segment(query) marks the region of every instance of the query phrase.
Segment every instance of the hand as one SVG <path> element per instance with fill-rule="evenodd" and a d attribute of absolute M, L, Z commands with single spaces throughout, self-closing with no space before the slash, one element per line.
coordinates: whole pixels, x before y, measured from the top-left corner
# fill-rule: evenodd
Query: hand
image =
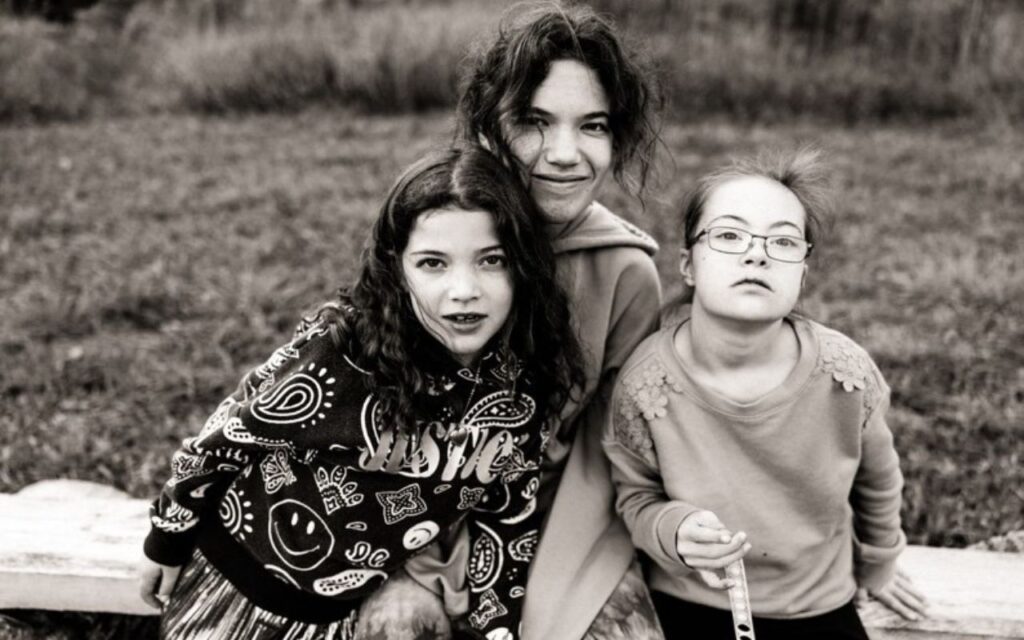
<path fill-rule="evenodd" d="M 141 597 L 148 604 L 157 609 L 162 609 L 168 601 L 182 568 L 181 566 L 168 566 L 157 563 L 144 557 L 139 564 L 137 575 Z"/>
<path fill-rule="evenodd" d="M 735 585 L 734 579 L 720 577 L 715 571 L 724 568 L 743 557 L 752 547 L 746 540 L 746 534 L 742 532 L 732 533 L 722 524 L 713 512 L 704 510 L 695 512 L 686 517 L 680 525 L 676 533 L 676 551 L 684 564 L 697 570 L 705 584 L 714 589 L 728 589 Z"/>
<path fill-rule="evenodd" d="M 867 590 L 868 594 L 904 618 L 910 620 L 917 620 L 927 615 L 928 604 L 926 598 L 913 584 L 909 577 L 901 571 L 897 570 L 892 580 L 880 588 Z"/>
<path fill-rule="evenodd" d="M 444 640 L 451 637 L 451 626 L 443 605 L 441 598 L 419 584 L 404 571 L 398 571 L 362 603 L 356 625 L 355 637 L 359 640 Z"/>

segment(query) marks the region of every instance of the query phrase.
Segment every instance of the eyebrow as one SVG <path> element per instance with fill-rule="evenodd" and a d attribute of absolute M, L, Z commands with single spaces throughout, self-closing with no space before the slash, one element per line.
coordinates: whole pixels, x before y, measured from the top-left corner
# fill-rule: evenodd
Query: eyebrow
<path fill-rule="evenodd" d="M 586 120 L 597 118 L 602 118 L 609 119 L 610 117 L 607 111 L 598 111 L 594 112 L 590 112 L 583 115 L 581 119 Z M 552 117 L 554 114 L 543 109 L 531 106 L 528 111 L 531 113 L 548 117 Z"/>
<path fill-rule="evenodd" d="M 743 218 L 739 216 L 728 214 L 716 217 L 708 223 L 710 224 L 724 219 L 734 220 L 745 225 L 749 226 L 749 222 Z M 800 231 L 800 227 L 794 223 L 787 221 L 779 221 L 770 225 L 768 229 L 772 229 L 784 226 L 792 227 Z"/>
<path fill-rule="evenodd" d="M 448 252 L 432 249 L 422 249 L 424 250 L 412 251 L 411 250 L 410 255 L 446 256 Z M 477 250 L 477 254 L 484 254 L 504 250 L 503 246 L 499 244 L 495 244 Z"/>

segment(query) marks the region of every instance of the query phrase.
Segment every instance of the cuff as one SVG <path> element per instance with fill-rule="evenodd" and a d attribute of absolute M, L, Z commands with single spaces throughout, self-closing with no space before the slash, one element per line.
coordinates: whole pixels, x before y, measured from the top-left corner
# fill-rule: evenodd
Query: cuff
<path fill-rule="evenodd" d="M 143 542 L 143 551 L 147 558 L 161 565 L 174 567 L 181 566 L 187 563 L 191 557 L 195 546 L 194 535 L 169 534 L 152 527 Z"/>
<path fill-rule="evenodd" d="M 662 552 L 668 559 L 682 566 L 686 566 L 677 551 L 676 540 L 679 527 L 685 518 L 698 510 L 695 506 L 683 503 L 671 503 L 658 517 L 655 524 L 657 539 Z"/>
<path fill-rule="evenodd" d="M 856 565 L 855 566 L 855 575 L 858 586 L 872 590 L 876 590 L 888 584 L 893 578 L 896 568 L 896 560 L 906 545 L 906 538 L 903 532 L 899 530 L 896 544 L 889 547 L 882 547 L 861 542 L 855 538 L 854 543 Z"/>

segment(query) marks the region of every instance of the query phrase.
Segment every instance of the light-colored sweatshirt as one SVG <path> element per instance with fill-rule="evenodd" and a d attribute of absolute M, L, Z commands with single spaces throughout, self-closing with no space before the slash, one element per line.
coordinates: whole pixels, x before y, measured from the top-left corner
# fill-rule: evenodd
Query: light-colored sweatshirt
<path fill-rule="evenodd" d="M 859 586 L 879 587 L 892 577 L 896 557 L 905 545 L 899 516 L 902 482 L 898 458 L 885 418 L 890 390 L 867 353 L 846 336 L 808 320 L 791 315 L 801 349 L 798 363 L 780 386 L 752 402 L 738 403 L 701 387 L 688 376 L 672 344 L 678 325 L 661 330 L 646 340 L 623 367 L 613 395 L 613 408 L 605 427 L 603 445 L 612 465 L 618 508 L 637 546 L 655 561 L 649 586 L 681 599 L 728 610 L 728 592 L 708 588 L 696 572 L 686 566 L 676 552 L 676 529 L 695 510 L 711 510 L 731 531 L 745 531 L 752 546 L 744 561 L 753 614 L 766 617 L 795 618 L 820 614 L 847 604 Z"/>
<path fill-rule="evenodd" d="M 627 531 L 614 511 L 614 496 L 608 463 L 601 450 L 600 441 L 614 377 L 631 352 L 657 328 L 661 301 L 660 285 L 652 257 L 658 245 L 646 234 L 597 203 L 553 238 L 560 281 L 567 294 L 585 358 L 585 388 L 578 391 L 563 413 L 560 429 L 548 442 L 537 503 L 538 510 L 548 515 L 530 574 L 524 601 L 522 635 L 525 640 L 580 640 L 625 572 L 635 554 Z M 467 539 L 464 535 L 449 550 L 436 547 L 406 564 L 406 570 L 420 583 L 443 595 L 450 613 L 458 614 L 465 599 L 464 565 Z"/>

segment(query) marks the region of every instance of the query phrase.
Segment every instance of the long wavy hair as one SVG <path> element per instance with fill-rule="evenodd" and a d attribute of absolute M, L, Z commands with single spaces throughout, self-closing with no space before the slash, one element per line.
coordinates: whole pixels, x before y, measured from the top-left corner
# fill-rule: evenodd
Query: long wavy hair
<path fill-rule="evenodd" d="M 566 59 L 579 61 L 596 73 L 609 101 L 609 126 L 612 133 L 613 153 L 612 172 L 618 184 L 642 201 L 659 138 L 657 116 L 664 103 L 659 83 L 638 52 L 628 49 L 612 24 L 585 5 L 562 6 L 552 3 L 514 5 L 503 16 L 496 34 L 470 57 L 465 71 L 457 112 L 457 136 L 469 141 L 482 142 L 512 166 L 513 155 L 506 134 L 509 124 L 522 121 L 528 113 L 533 95 L 548 74 L 553 62 Z"/>
<path fill-rule="evenodd" d="M 473 144 L 431 154 L 406 168 L 388 192 L 362 254 L 361 271 L 353 286 L 339 290 L 339 299 L 321 306 L 313 318 L 329 322 L 332 336 L 369 374 L 369 388 L 379 399 L 388 424 L 396 425 L 400 433 L 417 438 L 417 421 L 436 400 L 427 400 L 427 373 L 458 365 L 447 349 L 424 328 L 414 313 L 402 266 L 402 257 L 418 216 L 428 211 L 447 207 L 491 212 L 496 231 L 505 253 L 513 287 L 512 307 L 504 325 L 487 347 L 513 357 L 526 367 L 524 371 L 542 415 L 555 420 L 574 386 L 582 384 L 582 356 L 574 330 L 570 327 L 567 297 L 556 281 L 554 254 L 543 228 L 543 219 L 519 180 L 491 153 Z M 508 388 L 515 391 L 515 381 L 508 381 Z"/>

